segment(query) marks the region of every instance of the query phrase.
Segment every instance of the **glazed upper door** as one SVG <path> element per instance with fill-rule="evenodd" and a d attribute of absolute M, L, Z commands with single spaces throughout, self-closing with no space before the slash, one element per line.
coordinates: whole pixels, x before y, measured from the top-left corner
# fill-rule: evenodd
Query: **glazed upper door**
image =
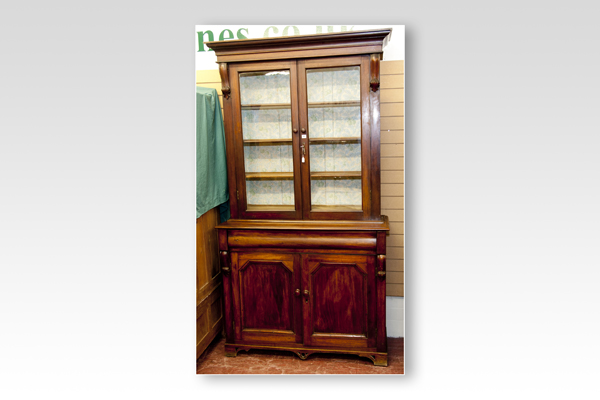
<path fill-rule="evenodd" d="M 295 61 L 269 62 L 237 64 L 231 66 L 231 93 L 233 104 L 237 192 L 239 212 L 241 218 L 265 218 L 298 219 L 302 218 L 298 123 L 297 78 Z"/>
<path fill-rule="evenodd" d="M 369 92 L 369 68 L 368 57 L 356 56 L 302 60 L 298 61 L 300 120 L 301 134 L 300 138 L 303 203 L 303 214 L 305 219 L 367 219 L 371 212 L 370 186 L 371 134 L 371 122 Z"/>

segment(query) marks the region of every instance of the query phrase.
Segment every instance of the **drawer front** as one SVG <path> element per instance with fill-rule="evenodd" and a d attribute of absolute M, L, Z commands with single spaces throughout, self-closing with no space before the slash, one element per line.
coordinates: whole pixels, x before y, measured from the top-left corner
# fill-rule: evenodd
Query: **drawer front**
<path fill-rule="evenodd" d="M 228 236 L 228 246 L 234 248 L 255 248 L 259 247 L 270 248 L 303 249 L 330 249 L 364 251 L 376 251 L 376 244 L 377 240 L 375 232 L 348 232 L 332 231 L 325 232 L 319 231 L 289 231 L 267 230 L 230 230 Z"/>

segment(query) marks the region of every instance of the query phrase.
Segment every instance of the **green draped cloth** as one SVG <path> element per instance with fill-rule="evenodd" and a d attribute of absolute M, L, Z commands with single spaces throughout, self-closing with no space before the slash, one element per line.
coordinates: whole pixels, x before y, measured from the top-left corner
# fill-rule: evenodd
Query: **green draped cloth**
<path fill-rule="evenodd" d="M 196 203 L 196 214 L 197 218 L 213 208 L 220 206 L 221 223 L 229 218 L 228 193 L 226 154 L 223 120 L 217 90 L 208 88 L 196 87 L 196 162 L 197 166 L 196 175 L 197 184 Z"/>

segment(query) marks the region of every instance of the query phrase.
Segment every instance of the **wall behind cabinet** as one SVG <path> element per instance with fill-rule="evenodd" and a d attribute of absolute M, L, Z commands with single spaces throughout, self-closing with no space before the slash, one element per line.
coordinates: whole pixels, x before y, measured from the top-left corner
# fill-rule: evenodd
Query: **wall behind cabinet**
<path fill-rule="evenodd" d="M 380 69 L 381 77 L 380 99 L 381 125 L 381 199 L 382 214 L 388 215 L 390 222 L 390 235 L 387 241 L 387 296 L 404 297 L 404 61 L 382 61 Z M 215 69 L 196 71 L 196 84 L 199 86 L 217 89 L 222 108 L 222 97 L 219 71 Z"/>

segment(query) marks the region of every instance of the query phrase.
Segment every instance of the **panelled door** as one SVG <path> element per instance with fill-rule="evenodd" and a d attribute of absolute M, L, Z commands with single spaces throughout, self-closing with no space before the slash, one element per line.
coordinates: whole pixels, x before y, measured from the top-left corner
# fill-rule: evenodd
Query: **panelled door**
<path fill-rule="evenodd" d="M 302 256 L 302 268 L 304 344 L 308 346 L 332 346 L 365 348 L 376 346 L 375 321 L 376 306 L 375 267 L 375 257 L 358 255 L 338 255 L 311 254 Z"/>
<path fill-rule="evenodd" d="M 301 277 L 300 270 L 300 254 L 286 254 L 254 252 L 232 252 L 231 256 L 232 268 L 235 333 L 236 341 L 249 341 L 302 343 L 302 316 L 299 290 Z"/>
<path fill-rule="evenodd" d="M 371 121 L 369 79 L 369 59 L 366 55 L 303 60 L 244 63 L 234 64 L 230 66 L 234 140 L 236 163 L 237 200 L 240 218 L 250 219 L 367 219 L 371 214 Z"/>

